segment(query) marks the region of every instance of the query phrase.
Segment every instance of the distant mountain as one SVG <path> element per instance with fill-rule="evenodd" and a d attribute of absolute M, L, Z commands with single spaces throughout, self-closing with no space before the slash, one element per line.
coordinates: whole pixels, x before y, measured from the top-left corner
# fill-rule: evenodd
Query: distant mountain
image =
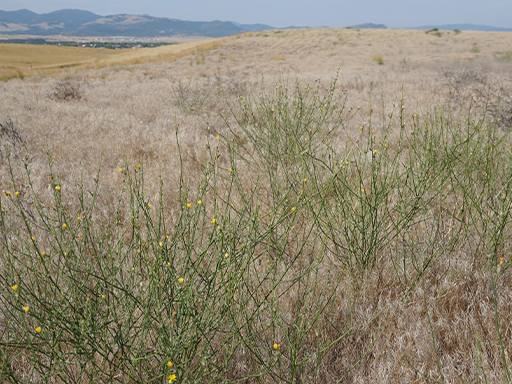
<path fill-rule="evenodd" d="M 286 26 L 288 27 L 280 28 L 275 28 L 278 29 L 308 29 L 313 27 L 303 26 Z M 320 28 L 330 28 L 325 26 L 319 26 L 321 27 L 317 27 Z"/>
<path fill-rule="evenodd" d="M 387 27 L 383 24 L 363 23 L 365 24 L 360 24 L 351 26 L 348 28 L 365 29 L 387 29 Z"/>
<path fill-rule="evenodd" d="M 8 34 L 53 35 L 76 36 L 118 36 L 141 37 L 185 36 L 196 36 L 219 37 L 245 33 L 248 29 L 242 28 L 229 22 L 218 21 L 206 22 L 200 22 L 184 21 L 175 19 L 154 17 L 146 15 L 135 15 L 125 14 L 106 16 L 101 16 L 87 11 L 67 9 L 44 14 L 38 14 L 25 9 L 16 11 L 0 11 L 0 33 Z"/>
<path fill-rule="evenodd" d="M 277 29 L 273 27 L 268 25 L 262 24 L 242 24 L 231 21 L 229 22 L 232 23 L 232 24 L 247 31 L 260 31 Z"/>
<path fill-rule="evenodd" d="M 456 29 L 460 30 L 489 31 L 496 31 L 505 32 L 512 31 L 512 28 L 503 28 L 483 25 L 465 24 L 449 24 L 445 25 L 431 25 L 409 28 L 407 29 L 430 29 L 437 28 L 440 30 L 452 30 Z"/>
<path fill-rule="evenodd" d="M 250 31 L 280 29 L 299 29 L 311 27 L 290 26 L 285 28 L 277 28 L 264 24 L 242 24 L 234 22 L 217 21 L 205 22 L 197 22 L 143 15 L 120 14 L 105 16 L 101 16 L 88 11 L 69 9 L 60 10 L 45 14 L 38 14 L 26 9 L 14 11 L 0 11 L 0 34 L 23 34 L 43 36 L 53 35 L 72 36 L 82 37 L 87 36 L 110 36 L 145 37 L 191 36 L 220 37 L 240 34 Z M 442 26 L 428 25 L 408 29 L 428 29 L 451 30 L 500 31 L 512 31 L 512 28 L 502 28 L 483 25 L 463 24 L 451 24 Z M 387 29 L 384 24 L 365 23 L 351 26 L 350 28 L 367 29 Z"/>

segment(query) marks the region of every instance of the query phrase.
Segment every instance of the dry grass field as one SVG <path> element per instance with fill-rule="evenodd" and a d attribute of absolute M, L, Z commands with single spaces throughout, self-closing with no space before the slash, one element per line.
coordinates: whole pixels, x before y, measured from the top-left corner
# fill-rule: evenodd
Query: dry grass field
<path fill-rule="evenodd" d="M 1 191 L 0 322 L 0 377 L 2 382 L 162 382 L 176 378 L 177 382 L 399 383 L 511 383 L 512 360 L 512 277 L 511 273 L 512 199 L 512 33 L 390 30 L 312 29 L 256 32 L 232 38 L 122 53 L 75 50 L 64 58 L 57 47 L 22 47 L 26 52 L 7 63 L 0 44 L 0 67 L 17 67 L 44 55 L 37 68 L 79 63 L 84 69 L 15 78 L 0 84 Z M 84 68 L 95 60 L 102 64 Z"/>
<path fill-rule="evenodd" d="M 181 56 L 186 56 L 192 52 L 206 50 L 219 44 L 223 39 L 210 39 L 206 40 L 186 42 L 178 45 L 166 46 L 151 49 L 127 50 L 96 49 L 73 47 L 18 44 L 0 44 L 0 80 L 5 81 L 12 78 L 23 78 L 29 75 L 42 75 L 71 70 L 81 70 L 89 68 L 98 68 L 116 65 L 123 65 L 156 61 L 171 60 Z"/>

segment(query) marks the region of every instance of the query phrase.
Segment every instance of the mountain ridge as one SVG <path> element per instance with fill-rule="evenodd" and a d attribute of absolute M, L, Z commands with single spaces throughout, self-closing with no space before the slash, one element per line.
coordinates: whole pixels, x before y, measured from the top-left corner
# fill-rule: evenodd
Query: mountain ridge
<path fill-rule="evenodd" d="M 388 27 L 383 24 L 365 23 L 361 24 L 359 24 L 350 26 L 349 28 L 364 29 L 388 29 L 386 28 Z"/>
<path fill-rule="evenodd" d="M 434 25 L 428 25 L 417 27 L 411 27 L 406 29 L 425 29 L 427 30 L 437 28 L 440 30 L 452 30 L 456 29 L 461 30 L 488 31 L 511 32 L 512 28 L 492 27 L 494 26 L 481 25 L 465 23 L 461 24 L 456 24 Z"/>
<path fill-rule="evenodd" d="M 119 14 L 102 16 L 88 11 L 73 9 L 63 9 L 44 14 L 39 14 L 26 9 L 21 9 L 14 11 L 6 11 L 0 10 L 0 33 L 10 35 L 24 34 L 40 36 L 56 35 L 82 37 L 89 36 L 161 37 L 186 36 L 223 37 L 252 31 L 278 29 L 288 29 L 311 28 L 291 26 L 284 28 L 276 28 L 269 25 L 259 23 L 253 24 L 243 24 L 231 21 L 210 21 L 206 22 L 181 20 L 173 18 L 154 17 L 149 15 Z M 512 28 L 503 28 L 484 25 L 466 24 L 447 24 L 442 26 L 430 25 L 406 28 L 410 29 L 431 29 L 436 28 L 443 30 L 507 31 L 512 31 Z M 350 26 L 350 28 L 387 28 L 384 24 L 365 23 Z"/>
<path fill-rule="evenodd" d="M 0 32 L 6 34 L 26 34 L 44 36 L 53 35 L 76 36 L 115 36 L 148 37 L 181 36 L 186 35 L 190 36 L 223 37 L 247 32 L 247 30 L 228 22 L 221 21 L 199 22 L 189 21 L 167 18 L 162 18 L 145 15 L 120 14 L 103 16 L 87 11 L 72 9 L 60 10 L 45 14 L 38 14 L 25 9 L 16 11 L 0 11 Z"/>

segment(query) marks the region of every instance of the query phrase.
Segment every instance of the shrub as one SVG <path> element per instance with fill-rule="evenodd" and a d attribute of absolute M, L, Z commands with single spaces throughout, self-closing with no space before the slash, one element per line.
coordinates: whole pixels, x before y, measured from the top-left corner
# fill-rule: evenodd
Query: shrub
<path fill-rule="evenodd" d="M 373 60 L 379 64 L 380 65 L 384 65 L 384 62 L 381 54 L 376 54 L 373 56 Z"/>
<path fill-rule="evenodd" d="M 406 300 L 417 286 L 437 285 L 441 275 L 456 279 L 461 272 L 452 268 L 459 256 L 469 259 L 471 268 L 489 273 L 488 287 L 492 288 L 497 340 L 488 338 L 501 349 L 504 375 L 509 378 L 495 285 L 507 270 L 512 236 L 512 191 L 508 137 L 501 136 L 492 119 L 458 120 L 438 108 L 423 116 L 406 113 L 403 101 L 375 123 L 371 118 L 354 135 L 345 125 L 354 112 L 345 108 L 346 93 L 334 81 L 325 87 L 319 80 L 305 85 L 279 78 L 271 91 L 240 95 L 233 101 L 225 95 L 224 130 L 220 134 L 207 131 L 207 154 L 196 190 L 189 188 L 180 174 L 179 193 L 173 216 L 163 202 L 163 186 L 153 202 L 144 189 L 144 164 L 126 164 L 118 170 L 123 182 L 119 195 L 110 198 L 102 191 L 98 169 L 94 190 L 66 184 L 48 156 L 48 190 L 35 190 L 29 155 L 24 156 L 26 193 L 19 194 L 20 184 L 10 168 L 12 186 L 0 198 L 0 307 L 3 314 L 0 337 L 1 380 L 13 382 L 80 381 L 144 383 L 176 378 L 180 382 L 324 382 L 328 371 L 330 381 L 340 382 L 370 354 L 383 329 L 397 320 L 388 314 L 388 299 L 380 291 L 371 316 L 358 320 L 355 310 L 364 295 L 376 296 L 364 289 L 373 274 L 381 281 L 383 267 L 390 269 L 396 285 L 390 289 L 397 301 Z M 424 298 L 438 377 L 444 379 L 435 326 Z M 108 212 L 97 209 L 100 200 L 107 200 Z M 468 252 L 472 244 L 478 244 L 479 252 Z"/>
<path fill-rule="evenodd" d="M 507 51 L 502 53 L 496 54 L 496 60 L 501 61 L 512 61 L 512 51 Z"/>
<path fill-rule="evenodd" d="M 50 99 L 58 101 L 67 101 L 80 100 L 82 97 L 82 90 L 83 82 L 76 80 L 65 80 L 59 82 L 54 86 L 52 90 L 48 95 Z"/>

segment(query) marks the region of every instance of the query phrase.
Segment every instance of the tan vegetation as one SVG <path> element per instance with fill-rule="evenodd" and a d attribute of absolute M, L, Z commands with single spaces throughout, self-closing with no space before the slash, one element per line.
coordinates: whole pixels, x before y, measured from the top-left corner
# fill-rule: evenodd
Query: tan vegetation
<path fill-rule="evenodd" d="M 13 79 L 0 84 L 0 134 L 3 150 L 9 150 L 12 174 L 3 151 L 0 172 L 2 213 L 0 271 L 0 335 L 0 378 L 5 381 L 43 381 L 41 373 L 52 371 L 50 381 L 103 381 L 144 382 L 172 374 L 184 382 L 217 382 L 245 378 L 245 382 L 380 383 L 415 382 L 509 382 L 512 302 L 510 131 L 512 123 L 512 33 L 442 31 L 441 36 L 421 31 L 392 30 L 318 29 L 256 32 L 231 39 L 144 51 L 101 58 L 97 68 Z M 67 366 L 50 365 L 52 336 L 60 341 Z M 40 294 L 30 287 L 52 287 L 52 275 L 66 286 L 67 301 L 53 288 Z M 23 213 L 34 229 L 34 241 L 24 229 Z M 47 257 L 48 274 L 39 265 L 43 249 Z M 39 349 L 19 349 L 19 340 Z M 92 196 L 97 196 L 96 209 L 88 211 Z M 30 171 L 31 184 L 25 173 L 25 161 Z M 136 183 L 144 172 L 144 186 Z"/>
<path fill-rule="evenodd" d="M 172 60 L 198 52 L 216 47 L 223 39 L 210 39 L 203 41 L 151 48 L 146 48 L 135 50 L 118 50 L 71 47 L 18 44 L 0 44 L 0 80 L 4 81 L 14 77 L 24 78 L 24 76 L 42 75 L 71 70 L 81 70 L 91 68 L 99 68 L 118 65 L 124 65 L 157 62 Z"/>

